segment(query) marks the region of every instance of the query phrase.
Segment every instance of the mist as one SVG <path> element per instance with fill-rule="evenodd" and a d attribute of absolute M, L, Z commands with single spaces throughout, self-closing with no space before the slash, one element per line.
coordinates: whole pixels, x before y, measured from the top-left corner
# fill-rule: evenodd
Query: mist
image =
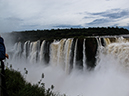
<path fill-rule="evenodd" d="M 53 57 L 50 58 L 50 62 L 46 64 L 43 60 L 42 63 L 39 58 L 38 60 L 40 61 L 35 62 L 33 62 L 37 60 L 36 57 L 37 51 L 39 55 L 39 56 L 43 57 L 43 55 L 41 56 L 40 52 L 44 50 L 45 46 L 40 46 L 39 41 L 31 42 L 31 43 L 27 41 L 27 42 L 24 43 L 23 51 L 21 48 L 21 43 L 16 43 L 17 46 L 13 46 L 9 45 L 7 46 L 11 49 L 7 51 L 9 51 L 13 52 L 13 57 L 10 57 L 10 59 L 5 61 L 5 65 L 9 67 L 12 65 L 12 68 L 16 70 L 21 72 L 26 81 L 31 83 L 32 84 L 38 84 L 38 83 L 42 77 L 42 74 L 44 74 L 44 78 L 43 78 L 42 82 L 45 83 L 45 88 L 50 88 L 52 84 L 54 87 L 53 92 L 59 93 L 61 94 L 65 94 L 68 96 L 128 96 L 129 94 L 129 90 L 128 92 L 129 86 L 129 65 L 128 61 L 129 53 L 129 42 L 127 41 L 123 38 L 116 38 L 116 42 L 112 43 L 108 43 L 105 47 L 101 46 L 101 43 L 98 47 L 96 58 L 97 59 L 95 68 L 90 69 L 92 70 L 87 69 L 87 66 L 84 66 L 85 70 L 75 67 L 72 69 L 68 68 L 68 70 L 65 68 L 69 66 L 61 66 L 64 64 L 65 56 L 70 57 L 70 55 L 68 55 L 70 51 L 68 52 L 67 48 L 63 50 L 62 46 L 66 47 L 66 46 L 67 42 L 69 46 L 67 46 L 69 49 L 72 44 L 73 43 L 68 43 L 68 41 L 72 42 L 72 39 L 68 39 L 66 43 L 62 42 L 62 44 L 60 41 L 51 43 L 51 45 L 55 44 L 57 46 L 50 46 L 51 51 L 50 51 L 49 55 Z M 26 50 L 27 43 L 30 44 L 29 49 L 28 55 L 27 59 L 24 58 L 25 54 L 26 51 L 27 53 L 27 48 Z M 28 72 L 28 74 L 25 74 L 25 67 Z M 44 44 L 45 40 L 41 43 L 44 45 L 45 43 Z M 68 54 L 63 54 L 63 52 L 67 53 Z M 83 46 L 84 50 L 86 47 Z M 61 55 L 63 58 L 60 58 Z M 68 61 L 70 59 L 68 58 L 67 58 Z M 85 58 L 82 59 L 86 59 L 86 56 Z M 57 60 L 60 59 L 62 60 Z"/>
<path fill-rule="evenodd" d="M 118 60 L 114 58 L 113 59 L 111 55 L 100 54 L 100 60 L 96 67 L 92 70 L 91 71 L 87 70 L 83 71 L 78 69 L 73 69 L 70 74 L 68 74 L 59 66 L 55 66 L 52 64 L 50 64 L 47 66 L 44 64 L 39 63 L 35 64 L 31 63 L 27 63 L 22 60 L 20 60 L 20 62 L 13 61 L 9 61 L 10 64 L 12 64 L 13 68 L 16 70 L 20 71 L 28 82 L 32 82 L 30 83 L 35 84 L 41 79 L 42 72 L 45 76 L 42 82 L 44 82 L 46 88 L 50 88 L 52 84 L 53 86 L 54 84 L 54 92 L 58 92 L 61 94 L 65 94 L 69 96 L 111 96 L 127 96 L 129 93 L 128 88 L 129 90 L 129 73 L 126 68 L 126 67 L 121 66 Z M 25 67 L 28 71 L 28 73 L 25 77 L 25 73 L 24 69 Z"/>

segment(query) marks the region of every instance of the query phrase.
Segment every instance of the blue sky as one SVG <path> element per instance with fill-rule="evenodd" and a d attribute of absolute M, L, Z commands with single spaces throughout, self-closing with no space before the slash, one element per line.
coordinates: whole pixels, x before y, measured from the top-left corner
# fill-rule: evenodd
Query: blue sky
<path fill-rule="evenodd" d="M 45 29 L 64 28 L 71 28 L 95 27 L 99 27 L 118 26 L 128 28 L 129 28 L 129 0 L 0 0 L 0 32 L 8 32 L 26 30 L 34 30 L 41 29 L 41 30 Z"/>

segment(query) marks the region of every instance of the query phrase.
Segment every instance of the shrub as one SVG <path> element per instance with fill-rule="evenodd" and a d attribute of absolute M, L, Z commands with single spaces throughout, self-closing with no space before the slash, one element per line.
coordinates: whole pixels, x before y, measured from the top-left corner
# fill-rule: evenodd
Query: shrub
<path fill-rule="evenodd" d="M 51 88 L 49 88 L 46 90 L 44 85 L 46 84 L 39 82 L 38 84 L 31 85 L 33 84 L 26 82 L 22 75 L 21 74 L 21 73 L 12 69 L 6 69 L 5 71 L 5 75 L 7 90 L 7 94 L 8 92 L 9 96 L 57 96 L 57 95 L 57 94 L 53 93 L 52 90 L 54 87 L 52 84 Z M 39 84 L 43 86 L 41 86 L 39 88 Z M 41 80 L 42 80 L 41 78 L 40 82 Z M 59 95 L 58 93 L 58 96 L 59 96 Z M 42 77 L 43 79 L 43 76 Z"/>

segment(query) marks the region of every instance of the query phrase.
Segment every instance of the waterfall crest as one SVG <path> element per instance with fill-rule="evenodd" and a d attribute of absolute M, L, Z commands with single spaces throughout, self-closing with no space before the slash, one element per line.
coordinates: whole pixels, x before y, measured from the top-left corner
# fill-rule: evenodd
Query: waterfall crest
<path fill-rule="evenodd" d="M 121 63 L 126 63 L 125 67 L 126 66 L 129 66 L 128 62 L 129 62 L 128 58 L 129 56 L 129 44 L 128 39 L 122 37 L 116 38 L 117 37 L 111 38 L 104 37 L 102 38 L 97 38 L 99 37 L 91 39 L 92 38 L 80 39 L 71 38 L 65 39 L 66 38 L 59 40 L 55 40 L 52 42 L 47 41 L 45 40 L 41 41 L 39 40 L 34 42 L 28 41 L 27 41 L 23 43 L 19 42 L 15 43 L 14 47 L 12 51 L 13 54 L 12 59 L 17 59 L 17 60 L 22 58 L 27 61 L 33 63 L 43 63 L 50 64 L 54 66 L 60 66 L 64 71 L 68 72 L 72 69 L 71 68 L 75 69 L 77 67 L 81 66 L 80 68 L 84 70 L 90 67 L 96 66 L 99 61 L 100 61 L 99 58 L 100 53 L 102 52 L 105 54 L 111 54 L 116 58 L 118 58 Z M 46 61 L 48 62 L 45 62 Z"/>

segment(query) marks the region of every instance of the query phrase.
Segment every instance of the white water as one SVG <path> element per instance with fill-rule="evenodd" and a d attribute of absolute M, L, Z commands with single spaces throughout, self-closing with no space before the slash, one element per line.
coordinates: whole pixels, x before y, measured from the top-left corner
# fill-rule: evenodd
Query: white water
<path fill-rule="evenodd" d="M 56 65 L 58 60 L 58 64 L 59 62 L 59 61 L 58 59 L 54 65 L 55 62 L 50 62 L 52 63 L 48 65 L 50 66 L 45 66 L 45 64 L 37 63 L 38 64 L 28 63 L 27 64 L 22 60 L 16 62 L 15 60 L 9 62 L 14 65 L 13 66 L 14 69 L 19 70 L 24 74 L 24 69 L 25 67 L 28 71 L 28 74 L 26 78 L 27 81 L 33 83 L 37 83 L 41 78 L 41 74 L 44 73 L 45 75 L 43 82 L 45 82 L 45 85 L 47 88 L 53 85 L 55 86 L 54 89 L 55 92 L 59 92 L 62 94 L 66 94 L 69 96 L 116 96 L 129 96 L 129 71 L 128 66 L 127 68 L 129 62 L 126 60 L 128 60 L 129 52 L 129 42 L 126 42 L 121 40 L 121 42 L 112 43 L 107 45 L 104 49 L 100 47 L 98 57 L 99 57 L 99 61 L 97 65 L 94 70 L 90 71 L 86 70 L 85 71 L 76 69 L 73 69 L 70 74 L 67 74 L 66 70 L 68 67 L 69 58 L 65 57 L 64 61 L 67 67 L 66 66 L 64 71 L 61 66 L 53 66 Z M 70 45 L 72 41 L 70 42 L 71 39 L 64 44 L 68 44 L 64 46 L 71 47 L 71 45 Z M 67 55 L 68 56 L 69 56 L 70 50 L 68 51 L 67 47 L 65 51 L 64 49 L 64 52 L 68 52 Z M 62 54 L 57 52 L 52 54 Z M 59 44 L 59 42 L 57 43 L 56 41 L 56 44 Z M 57 50 L 59 49 L 58 47 Z"/>
<path fill-rule="evenodd" d="M 86 54 L 85 49 L 86 49 L 85 44 L 85 40 L 84 38 L 83 45 L 83 71 L 85 71 L 87 67 L 86 64 L 86 55 L 85 52 Z"/>
<path fill-rule="evenodd" d="M 76 66 L 76 55 L 77 47 L 77 43 L 78 39 L 77 39 L 75 44 L 74 55 L 75 53 L 73 60 L 73 67 L 75 70 Z"/>

